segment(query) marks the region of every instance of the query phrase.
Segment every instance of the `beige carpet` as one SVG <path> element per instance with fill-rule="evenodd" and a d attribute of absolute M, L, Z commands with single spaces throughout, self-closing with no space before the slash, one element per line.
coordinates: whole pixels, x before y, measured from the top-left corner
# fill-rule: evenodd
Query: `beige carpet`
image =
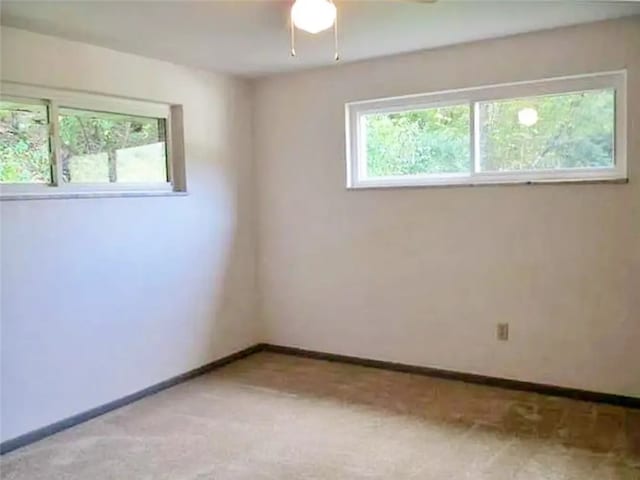
<path fill-rule="evenodd" d="M 611 480 L 640 480 L 640 411 L 592 404 L 380 370 L 265 353 L 261 353 L 6 455 L 0 461 L 2 479 L 43 480 L 170 479 L 174 480 L 279 479 L 336 479 Z"/>

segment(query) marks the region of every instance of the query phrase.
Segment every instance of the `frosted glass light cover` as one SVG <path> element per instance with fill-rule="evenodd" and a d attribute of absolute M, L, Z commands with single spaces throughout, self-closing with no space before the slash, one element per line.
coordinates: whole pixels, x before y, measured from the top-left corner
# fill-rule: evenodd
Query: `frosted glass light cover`
<path fill-rule="evenodd" d="M 334 24 L 336 17 L 336 8 L 334 4 L 327 0 L 296 0 L 291 10 L 291 16 L 293 24 L 298 28 L 313 34 L 318 33 L 329 28 Z"/>

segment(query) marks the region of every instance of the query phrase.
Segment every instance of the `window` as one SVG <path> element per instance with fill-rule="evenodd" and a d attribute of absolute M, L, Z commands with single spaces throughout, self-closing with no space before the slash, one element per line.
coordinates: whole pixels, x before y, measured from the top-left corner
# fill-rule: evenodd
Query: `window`
<path fill-rule="evenodd" d="M 460 185 L 573 181 L 626 180 L 625 137 L 625 72 L 610 73 L 477 88 L 415 96 L 359 102 L 347 104 L 348 188 L 428 185 Z"/>
<path fill-rule="evenodd" d="M 0 188 L 3 198 L 27 194 L 58 195 L 68 193 L 125 192 L 167 192 L 184 189 L 184 184 L 177 181 L 176 170 L 183 169 L 182 152 L 178 150 L 181 138 L 171 143 L 172 137 L 182 133 L 172 128 L 172 113 L 180 114 L 178 108 L 162 104 L 80 93 L 43 89 L 15 84 L 3 83 L 0 101 Z"/>
<path fill-rule="evenodd" d="M 469 106 L 465 104 L 386 113 L 373 113 L 362 117 L 363 136 L 366 146 L 366 155 L 367 161 L 364 165 L 367 176 L 371 178 L 382 178 L 406 175 L 453 174 L 468 172 L 470 153 Z"/>
<path fill-rule="evenodd" d="M 51 177 L 48 110 L 46 104 L 39 102 L 0 100 L 0 182 L 7 183 L 31 183 L 46 184 L 51 182 Z"/>
<path fill-rule="evenodd" d="M 84 110 L 61 108 L 59 112 L 60 144 L 63 180 L 70 183 L 167 182 L 166 145 L 164 137 L 165 119 L 160 119 L 102 113 Z"/>
<path fill-rule="evenodd" d="M 612 88 L 574 93 L 483 102 L 478 103 L 478 125 L 480 133 L 479 170 L 483 172 L 501 172 L 574 169 L 585 168 L 610 168 L 615 166 L 614 158 L 615 92 Z"/>

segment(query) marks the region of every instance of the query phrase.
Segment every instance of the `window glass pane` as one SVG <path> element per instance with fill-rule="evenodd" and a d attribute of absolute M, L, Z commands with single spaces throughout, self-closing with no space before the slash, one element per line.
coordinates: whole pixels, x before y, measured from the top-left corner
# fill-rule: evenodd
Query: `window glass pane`
<path fill-rule="evenodd" d="M 469 105 L 460 105 L 394 113 L 367 114 L 362 119 L 363 136 L 366 143 L 366 177 L 382 177 L 416 175 L 468 173 L 470 169 L 470 118 Z"/>
<path fill-rule="evenodd" d="M 79 183 L 110 183 L 167 182 L 167 170 L 165 132 L 165 121 L 161 119 L 61 108 L 59 113 L 63 178 L 65 182 Z"/>
<path fill-rule="evenodd" d="M 0 183 L 50 183 L 51 177 L 48 114 L 47 106 L 43 104 L 32 104 L 2 100 L 0 104 Z"/>
<path fill-rule="evenodd" d="M 514 171 L 608 167 L 614 166 L 614 123 L 615 90 L 601 90 L 575 93 L 484 102 L 478 103 L 480 136 L 480 170 L 485 171 Z"/>

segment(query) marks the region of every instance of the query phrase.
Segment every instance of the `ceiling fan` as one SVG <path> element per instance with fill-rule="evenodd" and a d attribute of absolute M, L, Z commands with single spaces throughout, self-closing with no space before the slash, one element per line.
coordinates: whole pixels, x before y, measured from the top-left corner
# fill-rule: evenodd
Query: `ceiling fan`
<path fill-rule="evenodd" d="M 334 33 L 334 60 L 339 62 L 340 58 L 338 44 L 338 24 L 337 7 L 333 0 L 294 0 L 292 5 L 290 14 L 291 18 L 290 24 L 291 56 L 296 56 L 295 43 L 295 32 L 296 28 L 312 34 L 316 34 L 333 27 Z M 416 3 L 434 3 L 438 0 L 399 0 L 402 1 Z"/>

